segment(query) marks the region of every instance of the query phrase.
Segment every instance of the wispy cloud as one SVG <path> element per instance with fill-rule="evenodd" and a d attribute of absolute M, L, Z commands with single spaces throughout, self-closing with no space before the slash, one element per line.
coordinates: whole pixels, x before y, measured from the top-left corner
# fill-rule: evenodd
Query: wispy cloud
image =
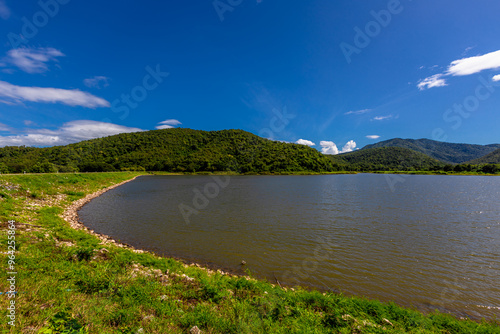
<path fill-rule="evenodd" d="M 95 88 L 100 89 L 109 86 L 109 78 L 104 76 L 95 76 L 92 78 L 88 78 L 83 80 L 83 82 L 87 87 L 91 88 Z"/>
<path fill-rule="evenodd" d="M 352 111 L 346 112 L 345 115 L 358 115 L 367 113 L 372 111 L 372 109 L 361 109 L 363 110 Z"/>
<path fill-rule="evenodd" d="M 430 77 L 424 79 L 419 82 L 417 86 L 421 90 L 430 89 L 428 88 L 447 86 L 445 79 L 442 79 L 443 75 L 444 74 L 437 74 Z"/>
<path fill-rule="evenodd" d="M 53 48 L 18 48 L 16 49 L 12 49 L 7 52 L 7 56 L 3 60 L 6 66 L 8 64 L 13 65 L 26 72 L 31 74 L 36 73 L 42 73 L 48 71 L 48 62 L 57 62 L 57 57 L 61 57 L 66 56 L 60 51 Z"/>
<path fill-rule="evenodd" d="M 7 136 L 0 136 L 0 147 L 7 146 L 19 146 L 23 145 L 30 146 L 45 146 L 64 145 L 81 141 L 86 140 L 114 135 L 121 133 L 126 133 L 144 131 L 138 128 L 122 126 L 116 124 L 87 120 L 76 120 L 64 124 L 59 128 L 55 130 L 45 129 L 31 129 L 22 134 Z"/>
<path fill-rule="evenodd" d="M 0 131 L 11 131 L 11 128 L 8 126 L 2 123 L 0 123 Z"/>
<path fill-rule="evenodd" d="M 104 99 L 93 95 L 87 92 L 84 92 L 77 89 L 70 90 L 55 88 L 31 87 L 17 86 L 4 81 L 0 81 L 0 97 L 8 98 L 12 100 L 12 101 L 6 101 L 0 100 L 0 103 L 10 104 L 13 101 L 18 103 L 25 101 L 44 103 L 59 103 L 71 106 L 80 106 L 88 108 L 105 107 L 109 107 L 110 103 Z"/>
<path fill-rule="evenodd" d="M 344 153 L 351 152 L 355 149 L 357 144 L 352 140 L 351 140 L 343 146 L 342 150 L 339 151 L 339 150 L 336 144 L 332 141 L 322 141 L 320 142 L 320 146 L 322 147 L 321 151 L 323 154 L 330 155 L 336 155 L 340 153 Z"/>
<path fill-rule="evenodd" d="M 366 138 L 371 139 L 378 139 L 381 137 L 378 135 L 367 135 Z"/>
<path fill-rule="evenodd" d="M 468 53 L 470 53 L 468 52 L 472 50 L 478 45 L 474 45 L 476 46 L 467 47 L 462 54 L 462 58 L 463 57 Z"/>
<path fill-rule="evenodd" d="M 420 90 L 429 89 L 429 88 L 447 86 L 446 81 L 443 77 L 450 76 L 465 76 L 475 74 L 487 70 L 491 70 L 500 68 L 500 50 L 482 55 L 459 59 L 451 62 L 446 72 L 439 74 L 437 74 L 422 80 L 417 85 Z"/>
<path fill-rule="evenodd" d="M 300 139 L 296 141 L 296 144 L 304 145 L 309 146 L 313 146 L 317 145 L 313 142 L 308 140 L 302 139 Z"/>
<path fill-rule="evenodd" d="M 493 76 L 492 81 L 496 82 L 499 81 L 500 81 L 500 74 L 498 75 Z"/>
<path fill-rule="evenodd" d="M 453 61 L 450 65 L 448 69 L 448 74 L 455 76 L 463 76 L 478 73 L 484 70 L 495 69 L 500 68 L 500 50 L 483 55 L 476 56 Z"/>
<path fill-rule="evenodd" d="M 10 17 L 11 13 L 10 9 L 7 6 L 5 2 L 5 0 L 0 0 L 0 18 L 6 20 Z"/>
<path fill-rule="evenodd" d="M 164 121 L 158 123 L 159 125 L 155 127 L 155 128 L 159 130 L 162 129 L 168 129 L 173 128 L 178 125 L 182 124 L 181 122 L 175 119 L 168 119 Z"/>
<path fill-rule="evenodd" d="M 394 116 L 391 115 L 388 115 L 384 116 L 377 116 L 372 119 L 372 120 L 379 121 L 390 119 Z"/>

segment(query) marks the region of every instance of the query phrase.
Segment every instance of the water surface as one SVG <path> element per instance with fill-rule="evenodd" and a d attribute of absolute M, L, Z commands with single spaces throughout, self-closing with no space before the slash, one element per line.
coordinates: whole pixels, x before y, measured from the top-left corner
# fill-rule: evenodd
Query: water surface
<path fill-rule="evenodd" d="M 243 273 L 242 260 L 255 276 L 284 283 L 365 296 L 406 306 L 415 306 L 424 311 L 438 309 L 473 318 L 500 316 L 500 177 L 464 176 L 396 176 L 359 174 L 355 175 L 294 176 L 222 176 L 215 179 L 209 176 L 144 176 L 108 192 L 86 205 L 80 212 L 81 220 L 90 228 L 140 248 Z"/>

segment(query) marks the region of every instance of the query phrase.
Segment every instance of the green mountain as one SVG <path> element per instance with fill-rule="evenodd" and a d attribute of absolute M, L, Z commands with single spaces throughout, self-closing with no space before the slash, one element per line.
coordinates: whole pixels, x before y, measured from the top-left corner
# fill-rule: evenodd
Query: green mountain
<path fill-rule="evenodd" d="M 0 173 L 90 172 L 133 170 L 180 172 L 219 172 L 232 171 L 238 173 L 276 173 L 299 172 L 358 171 L 389 171 L 393 170 L 410 171 L 433 171 L 440 170 L 447 171 L 496 173 L 500 166 L 493 165 L 499 161 L 500 149 L 493 152 L 498 145 L 475 145 L 442 143 L 424 139 L 418 140 L 395 139 L 368 146 L 358 151 L 332 156 L 327 156 L 308 146 L 274 141 L 265 139 L 241 130 L 204 131 L 178 128 L 122 134 L 90 140 L 68 145 L 44 148 L 26 147 L 8 147 L 0 148 Z M 465 161 L 475 165 L 457 165 L 445 164 Z"/>
<path fill-rule="evenodd" d="M 478 159 L 475 159 L 467 162 L 467 163 L 472 164 L 500 164 L 500 149 L 498 149 Z"/>
<path fill-rule="evenodd" d="M 386 147 L 398 147 L 407 148 L 419 152 L 446 163 L 457 164 L 463 163 L 471 160 L 480 158 L 500 148 L 500 144 L 482 145 L 449 143 L 436 141 L 427 139 L 420 139 L 416 140 L 410 139 L 403 139 L 397 138 L 365 146 L 362 150 L 373 148 Z"/>
<path fill-rule="evenodd" d="M 340 168 L 359 171 L 369 171 L 398 170 L 402 171 L 425 170 L 436 170 L 444 167 L 445 164 L 424 154 L 407 148 L 395 147 L 380 147 L 378 148 L 369 148 L 333 156 L 329 156 L 335 170 Z"/>
<path fill-rule="evenodd" d="M 205 131 L 175 128 L 123 134 L 90 140 L 64 146 L 44 148 L 20 147 L 8 147 L 0 148 L 0 172 L 54 172 L 89 171 L 140 170 L 181 172 L 220 171 L 233 171 L 243 173 L 314 171 L 330 171 L 332 167 L 329 159 L 315 149 L 302 145 L 271 141 L 241 130 Z"/>

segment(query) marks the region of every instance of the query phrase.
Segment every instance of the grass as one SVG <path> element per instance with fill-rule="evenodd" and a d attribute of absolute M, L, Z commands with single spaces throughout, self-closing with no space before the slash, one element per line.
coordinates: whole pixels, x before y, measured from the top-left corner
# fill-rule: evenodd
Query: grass
<path fill-rule="evenodd" d="M 74 230 L 59 215 L 74 201 L 96 191 L 136 176 L 141 173 L 112 173 L 19 175 L 0 175 L 0 197 L 1 247 L 6 250 L 8 219 L 18 222 L 16 233 L 16 289 L 16 328 L 7 325 L 7 310 L 9 299 L 2 295 L 0 299 L 1 318 L 0 329 L 7 333 L 189 333 L 190 328 L 196 326 L 206 333 L 500 333 L 499 323 L 459 320 L 450 315 L 435 313 L 425 315 L 415 310 L 402 308 L 394 304 L 315 291 L 285 289 L 267 282 L 208 270 L 151 254 L 102 243 L 100 239 L 81 230 Z M 9 287 L 3 275 L 0 281 L 0 291 L 7 291 Z M 1 260 L 6 268 L 7 255 L 2 252 Z"/>
<path fill-rule="evenodd" d="M 500 176 L 500 173 L 492 174 L 485 173 L 481 172 L 469 172 L 463 171 L 465 172 L 445 171 L 374 171 L 372 172 L 367 172 L 365 173 L 387 174 L 398 174 L 421 175 L 440 175 L 463 176 Z"/>

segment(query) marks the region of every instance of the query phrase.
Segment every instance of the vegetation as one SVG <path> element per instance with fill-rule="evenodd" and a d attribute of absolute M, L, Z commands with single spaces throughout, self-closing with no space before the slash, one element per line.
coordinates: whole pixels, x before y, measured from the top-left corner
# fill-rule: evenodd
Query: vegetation
<path fill-rule="evenodd" d="M 403 139 L 397 138 L 366 146 L 362 149 L 378 148 L 381 147 L 396 147 L 407 148 L 427 155 L 432 158 L 436 159 L 447 164 L 462 164 L 474 159 L 477 159 L 500 148 L 500 144 L 483 145 L 461 144 L 441 142 L 427 139 L 420 139 L 416 140 L 410 139 Z"/>
<path fill-rule="evenodd" d="M 338 155 L 330 156 L 334 169 L 339 169 L 361 171 L 404 171 L 427 170 L 439 170 L 443 168 L 445 164 L 435 159 L 429 157 L 424 154 L 406 148 L 394 147 L 377 148 L 365 149 Z"/>
<path fill-rule="evenodd" d="M 498 149 L 482 157 L 468 162 L 470 164 L 500 164 L 500 149 Z"/>
<path fill-rule="evenodd" d="M 380 148 L 370 148 L 333 156 L 329 156 L 332 163 L 332 169 L 338 171 L 377 172 L 410 172 L 422 174 L 460 174 L 464 175 L 473 174 L 486 174 L 491 175 L 500 173 L 500 164 L 480 164 L 476 165 L 466 164 L 446 164 L 421 153 L 406 148 L 394 147 L 382 147 Z"/>
<path fill-rule="evenodd" d="M 65 146 L 43 148 L 21 147 L 5 147 L 0 149 L 0 172 L 20 173 L 27 172 L 37 173 L 64 172 L 153 171 L 184 172 L 204 172 L 233 171 L 239 173 L 271 173 L 307 171 L 316 172 L 331 171 L 330 161 L 315 149 L 302 145 L 271 141 L 241 130 L 227 130 L 210 132 L 178 128 L 123 134 L 95 139 Z"/>
<path fill-rule="evenodd" d="M 228 130 L 207 132 L 188 129 L 167 129 L 123 134 L 90 140 L 64 146 L 43 148 L 25 147 L 8 147 L 0 148 L 0 173 L 112 172 L 117 171 L 162 171 L 172 173 L 215 173 L 258 174 L 303 174 L 308 173 L 396 171 L 474 174 L 500 174 L 499 150 L 491 153 L 483 158 L 466 163 L 457 164 L 446 161 L 460 161 L 494 149 L 495 145 L 488 146 L 444 143 L 426 140 L 408 140 L 396 139 L 376 144 L 371 146 L 381 145 L 335 156 L 326 156 L 314 149 L 303 145 L 271 141 L 241 130 Z M 440 160 L 430 156 L 439 156 Z M 425 155 L 422 151 L 432 155 Z"/>
<path fill-rule="evenodd" d="M 0 299 L 1 332 L 78 333 L 187 333 L 195 325 L 205 333 L 492 333 L 500 333 L 500 324 L 457 319 L 452 316 L 436 312 L 425 315 L 415 310 L 402 308 L 392 303 L 383 303 L 362 298 L 351 298 L 340 294 L 282 288 L 267 282 L 210 271 L 193 265 L 187 265 L 175 260 L 116 246 L 81 230 L 74 230 L 60 216 L 64 209 L 74 201 L 103 188 L 141 174 L 137 172 L 113 173 L 18 175 L 0 175 L 0 211 L 1 245 L 7 245 L 7 220 L 16 220 L 16 320 L 15 329 L 7 324 L 6 312 L 9 299 L 4 296 Z M 0 290 L 8 291 L 8 282 L 4 278 L 0 283 Z M 1 262 L 7 264 L 7 256 L 2 251 Z"/>

